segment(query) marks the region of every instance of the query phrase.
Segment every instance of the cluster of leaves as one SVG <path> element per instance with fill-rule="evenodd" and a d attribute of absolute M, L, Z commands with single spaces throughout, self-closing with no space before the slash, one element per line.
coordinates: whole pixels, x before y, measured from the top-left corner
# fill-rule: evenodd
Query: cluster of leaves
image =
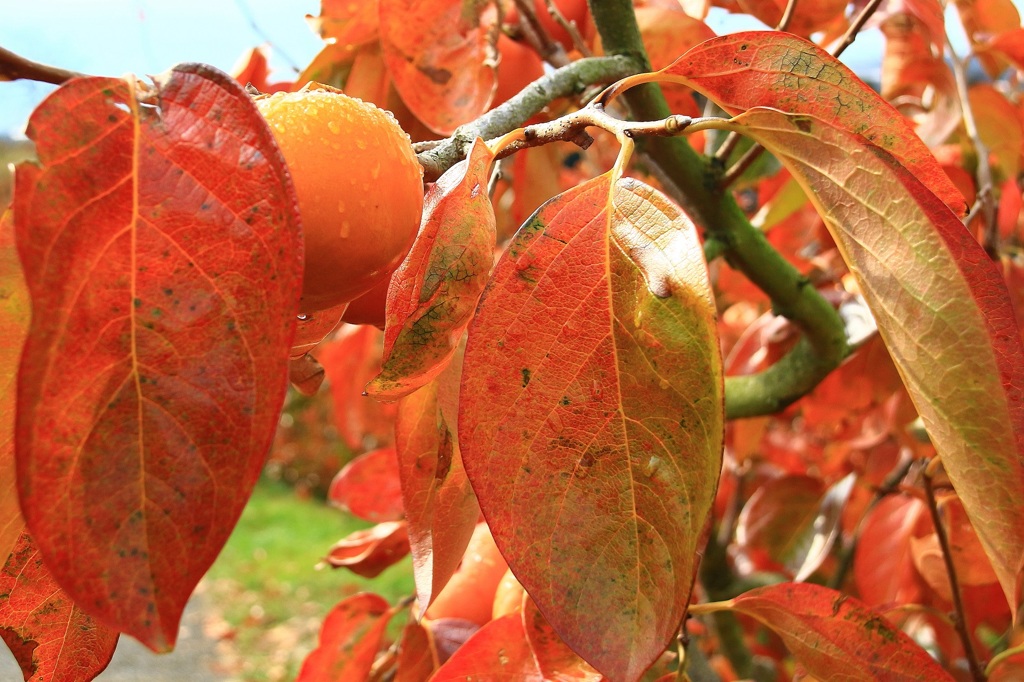
<path fill-rule="evenodd" d="M 149 86 L 131 79 L 74 78 L 38 108 L 29 125 L 40 163 L 19 166 L 13 207 L 0 222 L 0 408 L 0 632 L 32 680 L 90 679 L 105 667 L 121 631 L 160 651 L 173 646 L 183 605 L 228 536 L 256 480 L 273 436 L 288 380 L 312 394 L 326 374 L 337 410 L 336 426 L 350 445 L 379 444 L 338 473 L 329 497 L 377 525 L 325 549 L 328 563 L 371 577 L 411 552 L 417 595 L 394 606 L 372 593 L 347 598 L 330 613 L 300 680 L 641 679 L 831 678 L 882 679 L 1011 679 L 1024 668 L 1016 626 L 1024 572 L 1024 280 L 1022 191 L 1024 30 L 1010 0 L 958 1 L 957 12 L 987 79 L 971 86 L 963 62 L 947 48 L 939 0 L 880 3 L 725 1 L 716 4 L 789 29 L 715 37 L 704 23 L 710 2 L 598 2 L 566 22 L 542 22 L 544 3 L 325 2 L 314 24 L 326 47 L 293 84 L 268 84 L 264 56 L 254 51 L 237 77 L 263 90 L 293 88 L 312 78 L 392 109 L 416 140 L 452 135 L 422 148 L 424 167 L 436 169 L 417 242 L 389 284 L 385 328 L 344 327 L 325 342 L 345 310 L 296 318 L 302 244 L 293 190 L 274 142 L 239 83 L 205 66 L 178 66 Z M 848 42 L 868 16 L 887 38 L 879 95 L 825 49 Z M 527 68 L 494 59 L 501 44 L 559 68 L 503 105 L 495 95 Z M 658 72 L 641 62 L 589 107 L 572 100 L 584 86 L 619 79 L 623 63 L 589 54 L 640 55 L 642 39 Z M 666 111 L 650 83 L 661 82 L 674 116 L 655 123 L 630 123 L 610 115 L 623 100 L 637 116 Z M 736 133 L 756 142 L 775 159 L 749 166 L 759 147 L 736 150 Z M 812 381 L 794 394 L 785 383 L 810 368 Z M 697 117 L 713 105 L 732 117 Z M 408 618 L 392 642 L 394 617 Z"/>

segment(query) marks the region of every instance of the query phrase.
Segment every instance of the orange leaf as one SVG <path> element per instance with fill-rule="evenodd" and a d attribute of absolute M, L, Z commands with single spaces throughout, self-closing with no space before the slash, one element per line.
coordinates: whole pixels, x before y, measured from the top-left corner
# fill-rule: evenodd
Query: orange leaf
<path fill-rule="evenodd" d="M 451 431 L 456 415 L 442 411 L 438 393 L 451 393 L 461 373 L 461 362 L 451 365 L 438 379 L 399 401 L 396 423 L 396 439 L 403 500 L 407 516 L 417 595 L 421 609 L 425 610 L 445 586 L 457 568 L 473 533 L 479 516 L 479 507 L 465 472 L 459 447 Z"/>
<path fill-rule="evenodd" d="M 85 78 L 70 81 L 36 109 L 29 126 L 43 168 L 23 164 L 16 176 L 15 229 L 34 310 L 20 369 L 16 435 L 19 493 L 28 528 L 54 577 L 73 599 L 107 625 L 134 636 L 158 651 L 172 648 L 185 602 L 227 539 L 257 479 L 274 434 L 287 385 L 287 364 L 301 280 L 301 239 L 294 193 L 269 129 L 243 89 L 228 76 L 202 65 L 182 65 L 160 77 L 153 91 L 132 80 Z"/>
<path fill-rule="evenodd" d="M 469 638 L 435 674 L 430 682 L 464 682 L 469 679 L 478 682 L 544 682 L 545 678 L 541 673 L 526 638 L 522 619 L 519 613 L 514 613 L 490 622 Z"/>
<path fill-rule="evenodd" d="M 854 559 L 853 575 L 861 598 L 869 605 L 876 606 L 898 605 L 919 601 L 922 589 L 918 580 L 910 547 L 910 543 L 917 521 L 928 511 L 921 501 L 913 498 L 897 496 L 891 496 L 882 500 L 868 515 L 862 528 Z"/>
<path fill-rule="evenodd" d="M 346 509 L 355 516 L 375 523 L 400 520 L 404 516 L 398 466 L 395 447 L 388 447 L 365 453 L 353 459 L 335 476 L 328 493 L 328 500 L 332 503 Z"/>
<path fill-rule="evenodd" d="M 840 678 L 854 682 L 953 681 L 952 677 L 908 636 L 859 601 L 819 585 L 785 583 L 750 591 L 728 602 L 733 610 L 755 618 L 782 638 L 788 648 L 811 675 L 823 680 Z"/>
<path fill-rule="evenodd" d="M 470 151 L 468 159 L 449 169 L 428 192 L 424 201 L 423 224 L 407 257 L 392 277 L 387 306 L 383 368 L 366 389 L 370 394 L 387 401 L 401 398 L 429 382 L 442 371 L 454 355 L 463 333 L 472 318 L 492 265 L 495 240 L 495 217 L 486 190 L 488 178 L 494 155 L 479 138 Z"/>
<path fill-rule="evenodd" d="M 406 556 L 409 551 L 408 538 L 405 521 L 381 523 L 365 530 L 355 531 L 335 544 L 329 551 L 325 561 L 334 568 L 347 568 L 357 575 L 368 578 L 373 578 Z"/>
<path fill-rule="evenodd" d="M 581 682 L 598 682 L 604 678 L 566 645 L 554 631 L 537 608 L 532 599 L 525 598 L 522 612 L 522 618 L 526 635 L 540 672 L 545 680 L 577 680 Z"/>
<path fill-rule="evenodd" d="M 368 676 L 377 652 L 381 645 L 387 624 L 396 611 L 388 608 L 387 602 L 376 594 L 360 593 L 344 600 L 335 606 L 325 619 L 321 629 L 318 646 L 304 661 L 296 682 L 323 682 L 337 680 L 365 680 Z"/>
<path fill-rule="evenodd" d="M 738 117 L 727 127 L 748 134 L 772 151 L 802 183 L 824 219 L 871 308 L 881 334 L 989 558 L 1013 611 L 1021 604 L 1021 576 L 1024 565 L 1024 445 L 1024 351 L 1007 290 L 999 271 L 960 221 L 912 173 L 884 150 L 814 117 L 789 115 L 774 110 L 754 109 Z"/>
<path fill-rule="evenodd" d="M 24 680 L 34 682 L 86 682 L 93 679 L 106 668 L 113 654 L 119 633 L 100 624 L 84 613 L 58 585 L 44 565 L 29 535 L 22 533 L 14 550 L 0 572 L 0 635 L 13 653 L 24 673 Z"/>
<path fill-rule="evenodd" d="M 497 15 L 485 3 L 458 0 L 379 0 L 381 42 L 384 58 L 396 88 L 407 106 L 428 128 L 441 135 L 450 135 L 457 127 L 474 119 L 486 111 L 496 89 L 495 60 L 489 43 Z"/>
<path fill-rule="evenodd" d="M 430 630 L 418 622 L 411 620 L 404 627 L 399 642 L 394 682 L 422 682 L 428 679 L 438 666 L 438 662 L 432 635 Z"/>
<path fill-rule="evenodd" d="M 6 561 L 18 541 L 24 527 L 16 492 L 14 439 L 17 367 L 30 319 L 29 296 L 14 246 L 14 226 L 12 214 L 9 210 L 0 215 L 0 562 Z"/>
<path fill-rule="evenodd" d="M 682 82 L 709 97 L 729 112 L 735 114 L 756 106 L 772 107 L 788 112 L 814 115 L 833 126 L 862 137 L 889 152 L 960 216 L 966 213 L 966 204 L 927 148 L 917 137 L 910 123 L 857 77 L 850 69 L 812 43 L 792 35 L 769 32 L 743 32 L 710 40 L 693 48 L 660 73 L 659 79 Z"/>
<path fill-rule="evenodd" d="M 344 46 L 353 46 L 378 40 L 378 0 L 361 0 L 356 3 L 351 0 L 320 0 L 320 15 L 316 17 L 307 14 L 306 19 L 312 30 L 320 35 L 325 41 Z"/>
<path fill-rule="evenodd" d="M 696 549 L 713 500 L 721 464 L 723 429 L 722 372 L 706 267 L 692 223 L 660 193 L 632 179 L 613 181 L 607 173 L 549 201 L 522 227 L 497 266 L 470 330 L 463 375 L 462 400 L 459 429 L 465 466 L 502 554 L 558 634 L 591 664 L 616 680 L 635 680 L 654 661 L 676 633 L 692 586 Z"/>

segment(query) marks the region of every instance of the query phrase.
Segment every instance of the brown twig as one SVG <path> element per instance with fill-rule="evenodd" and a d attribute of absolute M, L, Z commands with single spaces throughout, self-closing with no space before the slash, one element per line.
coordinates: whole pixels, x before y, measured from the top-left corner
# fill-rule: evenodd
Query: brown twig
<path fill-rule="evenodd" d="M 969 98 L 968 85 L 964 62 L 959 58 L 947 36 L 947 48 L 963 116 L 964 127 L 977 155 L 977 163 L 976 176 L 978 188 L 977 195 L 977 212 L 973 207 L 965 220 L 965 225 L 979 212 L 982 216 L 984 230 L 982 244 L 986 251 L 993 260 L 998 260 L 998 226 L 996 220 L 996 209 L 993 197 L 993 181 L 988 149 L 982 140 Z"/>
<path fill-rule="evenodd" d="M 776 28 L 779 31 L 787 31 L 795 13 L 795 8 L 797 4 L 797 0 L 788 0 L 785 10 L 781 19 Z"/>
<path fill-rule="evenodd" d="M 561 44 L 552 38 L 538 18 L 534 10 L 533 4 L 528 0 L 514 0 L 519 13 L 519 25 L 527 41 L 541 57 L 545 61 L 558 68 L 566 65 L 570 61 Z"/>
<path fill-rule="evenodd" d="M 943 526 L 934 491 L 933 482 L 933 466 L 940 460 L 932 460 L 925 468 L 922 478 L 929 510 L 935 529 L 942 553 L 950 586 L 955 611 L 953 621 L 957 632 L 963 646 L 972 678 L 976 682 L 985 682 L 986 678 L 980 665 L 969 634 L 958 580 L 948 539 Z"/>
<path fill-rule="evenodd" d="M 831 53 L 833 56 L 838 58 L 855 40 L 860 31 L 881 4 L 882 0 L 871 0 L 854 20 L 842 38 L 837 46 Z"/>
<path fill-rule="evenodd" d="M 32 61 L 5 49 L 0 46 L 0 80 L 31 80 L 59 85 L 73 78 L 87 75 L 76 72 Z"/>
<path fill-rule="evenodd" d="M 568 20 L 554 3 L 554 0 L 545 0 L 546 8 L 553 19 L 557 23 L 569 34 L 575 48 L 585 57 L 590 57 L 594 54 L 585 43 L 575 23 Z"/>

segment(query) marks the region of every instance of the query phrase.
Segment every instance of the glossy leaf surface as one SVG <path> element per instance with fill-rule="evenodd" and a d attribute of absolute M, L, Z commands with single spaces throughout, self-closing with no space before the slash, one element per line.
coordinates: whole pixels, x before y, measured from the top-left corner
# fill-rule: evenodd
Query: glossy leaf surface
<path fill-rule="evenodd" d="M 994 567 L 1014 612 L 1021 601 L 1020 577 L 1024 563 L 1024 475 L 1024 350 L 1002 275 L 960 221 L 920 181 L 888 153 L 816 118 L 757 108 L 734 119 L 736 129 L 755 138 L 783 161 L 809 192 L 860 286 L 888 349 Z"/>
<path fill-rule="evenodd" d="M 329 612 L 322 625 L 318 647 L 305 659 L 296 682 L 323 682 L 337 680 L 366 680 L 379 649 L 388 623 L 395 612 L 382 597 L 368 593 L 360 593 L 342 601 Z"/>
<path fill-rule="evenodd" d="M 756 106 L 776 108 L 787 112 L 813 115 L 838 128 L 861 136 L 890 153 L 959 215 L 965 213 L 967 208 L 962 196 L 941 169 L 929 150 L 916 135 L 910 122 L 866 85 L 846 66 L 812 43 L 798 37 L 774 32 L 743 32 L 713 39 L 694 47 L 661 72 L 660 78 L 681 82 L 706 95 L 733 115 Z"/>
<path fill-rule="evenodd" d="M 16 435 L 19 495 L 29 530 L 59 585 L 100 621 L 162 651 L 173 646 L 184 604 L 228 537 L 256 481 L 274 433 L 286 387 L 288 350 L 294 330 L 301 271 L 301 242 L 293 190 L 268 127 L 239 85 L 222 73 L 200 65 L 182 65 L 164 75 L 152 92 L 134 81 L 100 78 L 72 80 L 38 107 L 28 126 L 43 168 L 23 165 L 18 173 L 15 205 L 17 244 L 32 298 L 33 317 L 20 368 Z"/>
<path fill-rule="evenodd" d="M 467 160 L 450 168 L 428 192 L 424 200 L 423 224 L 409 253 L 393 277 L 388 296 L 383 365 L 381 372 L 366 389 L 369 393 L 383 399 L 397 399 L 426 384 L 441 372 L 454 355 L 465 329 L 472 318 L 492 265 L 495 240 L 495 217 L 487 193 L 487 183 L 494 155 L 481 140 L 476 140 Z"/>
<path fill-rule="evenodd" d="M 936 682 L 953 679 L 931 656 L 908 636 L 861 602 L 824 587 L 811 584 L 785 583 L 753 590 L 731 600 L 732 609 L 756 619 L 779 635 L 803 667 L 816 678 L 871 682 L 921 681 Z"/>
<path fill-rule="evenodd" d="M 328 492 L 328 501 L 346 509 L 355 516 L 375 523 L 400 520 L 403 516 L 403 509 L 396 452 L 392 446 L 362 454 L 350 461 L 335 477 Z"/>
<path fill-rule="evenodd" d="M 614 183 L 607 174 L 555 197 L 522 227 L 497 266 L 470 330 L 463 373 L 462 402 L 459 429 L 465 466 L 497 543 L 512 569 L 556 631 L 581 656 L 613 680 L 635 680 L 664 649 L 676 632 L 693 581 L 694 554 L 715 493 L 721 462 L 723 430 L 722 373 L 707 273 L 693 226 L 664 196 L 630 178 Z"/>
<path fill-rule="evenodd" d="M 488 34 L 493 30 L 494 14 L 485 3 L 469 3 L 462 0 L 379 0 L 380 32 L 384 58 L 396 88 L 407 106 L 421 121 L 438 134 L 449 135 L 461 124 L 469 122 L 484 112 L 491 101 L 496 85 L 496 71 L 493 59 L 489 59 Z"/>
<path fill-rule="evenodd" d="M 458 374 L 446 370 L 440 378 L 419 389 L 399 402 L 396 423 L 396 438 L 403 502 L 407 517 L 417 596 L 421 607 L 425 609 L 445 586 L 459 565 L 480 514 L 478 503 L 465 472 L 459 447 L 452 433 L 454 414 L 445 419 L 438 400 L 438 392 L 445 385 L 458 381 Z"/>
<path fill-rule="evenodd" d="M 32 682 L 87 682 L 104 670 L 112 657 L 119 633 L 100 624 L 83 612 L 55 582 L 27 533 L 22 533 L 13 552 L 0 572 L 0 636 L 11 650 L 25 674 L 25 680 Z"/>
<path fill-rule="evenodd" d="M 30 319 L 29 297 L 15 249 L 13 217 L 9 210 L 0 215 L 0 562 L 5 561 L 17 542 L 24 526 L 18 502 L 16 488 L 14 441 L 17 366 Z"/>

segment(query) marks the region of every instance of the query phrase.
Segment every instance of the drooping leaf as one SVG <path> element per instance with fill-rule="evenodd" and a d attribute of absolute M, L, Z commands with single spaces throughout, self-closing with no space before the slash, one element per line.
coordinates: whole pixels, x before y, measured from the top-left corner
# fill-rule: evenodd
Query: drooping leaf
<path fill-rule="evenodd" d="M 495 240 L 495 217 L 487 192 L 487 181 L 494 155 L 479 138 L 470 151 L 468 159 L 450 168 L 428 192 L 424 201 L 423 224 L 408 255 L 393 276 L 388 296 L 383 365 L 381 372 L 366 389 L 369 393 L 383 399 L 397 400 L 429 382 L 441 372 L 454 355 L 465 329 L 472 318 L 492 265 Z"/>
<path fill-rule="evenodd" d="M 564 682 L 576 680 L 583 682 L 599 682 L 604 677 L 571 650 L 554 631 L 536 606 L 532 599 L 526 598 L 523 603 L 522 616 L 525 633 L 543 679 Z"/>
<path fill-rule="evenodd" d="M 328 500 L 332 503 L 346 509 L 355 516 L 375 523 L 400 520 L 403 516 L 403 509 L 397 457 L 394 446 L 365 453 L 353 459 L 338 473 L 332 482 L 328 494 Z"/>
<path fill-rule="evenodd" d="M 405 522 L 387 522 L 378 524 L 368 529 L 355 531 L 335 544 L 329 551 L 325 559 L 326 563 L 335 568 L 346 568 L 363 577 L 373 578 L 405 557 L 409 551 L 408 535 Z"/>
<path fill-rule="evenodd" d="M 45 566 L 28 533 L 23 532 L 0 573 L 0 636 L 11 650 L 23 671 L 26 682 L 88 682 L 105 669 L 113 654 L 118 638 L 117 632 L 102 625 L 81 610 L 57 584 Z"/>
<path fill-rule="evenodd" d="M 462 364 L 453 362 L 438 378 L 399 401 L 396 423 L 396 440 L 403 502 L 409 527 L 409 536 L 419 603 L 424 610 L 446 585 L 457 568 L 469 542 L 479 517 L 479 507 L 465 471 L 457 441 L 452 433 L 455 415 L 451 414 L 446 418 L 441 409 L 438 393 L 456 391 Z"/>
<path fill-rule="evenodd" d="M 923 649 L 910 638 L 860 601 L 824 587 L 807 583 L 784 583 L 749 591 L 728 602 L 732 610 L 753 617 L 779 635 L 806 671 L 818 679 L 837 679 L 868 682 L 953 681 L 952 677 Z"/>
<path fill-rule="evenodd" d="M 202 65 L 181 65 L 161 77 L 152 91 L 133 80 L 89 78 L 70 81 L 36 109 L 29 126 L 43 168 L 24 165 L 18 171 L 15 204 L 16 238 L 32 300 L 33 316 L 20 367 L 16 434 L 19 494 L 28 529 L 58 583 L 97 619 L 161 651 L 173 647 L 184 603 L 227 539 L 257 479 L 274 434 L 287 383 L 287 364 L 301 279 L 301 239 L 294 192 L 268 127 L 240 86 L 224 74 Z"/>
<path fill-rule="evenodd" d="M 496 68 L 489 44 L 497 14 L 485 3 L 468 3 L 461 0 L 379 0 L 380 35 L 384 58 L 396 88 L 407 106 L 421 121 L 438 134 L 449 135 L 459 126 L 476 118 L 486 110 L 493 96 L 496 85 Z"/>
<path fill-rule="evenodd" d="M 736 118 L 729 127 L 750 135 L 779 157 L 808 191 L 863 291 L 888 349 L 988 555 L 1013 611 L 1021 604 L 1021 576 L 1024 565 L 1024 445 L 1024 347 L 1002 275 L 957 217 L 911 172 L 884 150 L 814 117 L 757 108 Z"/>
<path fill-rule="evenodd" d="M 455 652 L 449 660 L 437 670 L 430 682 L 464 682 L 469 679 L 478 682 L 544 682 L 545 678 L 541 673 L 526 638 L 522 617 L 518 612 L 492 621 L 483 627 L 460 647 Z"/>
<path fill-rule="evenodd" d="M 911 123 L 867 86 L 846 66 L 814 44 L 796 36 L 774 32 L 741 32 L 707 41 L 693 48 L 660 72 L 659 79 L 681 82 L 706 95 L 733 115 L 756 106 L 770 107 L 793 113 L 813 115 L 838 128 L 863 137 L 890 153 L 960 216 L 967 211 L 963 198 L 943 172 L 927 148 L 916 136 Z"/>
<path fill-rule="evenodd" d="M 15 249 L 13 216 L 9 210 L 0 215 L 0 562 L 4 562 L 13 550 L 24 527 L 17 497 L 15 467 L 14 438 L 17 366 L 30 320 L 29 296 Z"/>
<path fill-rule="evenodd" d="M 514 572 L 559 635 L 586 660 L 614 680 L 635 680 L 663 650 L 676 632 L 691 590 L 694 556 L 714 496 L 721 465 L 723 429 L 722 372 L 707 272 L 692 223 L 660 193 L 636 181 L 603 175 L 549 201 L 521 229 L 499 262 L 471 327 L 463 374 L 462 399 L 459 430 L 465 466 L 500 549 Z"/>
<path fill-rule="evenodd" d="M 305 659 L 296 682 L 324 682 L 330 680 L 363 680 L 367 678 L 384 635 L 388 623 L 395 612 L 382 597 L 369 593 L 360 593 L 342 601 L 329 612 L 322 625 L 318 647 Z"/>

